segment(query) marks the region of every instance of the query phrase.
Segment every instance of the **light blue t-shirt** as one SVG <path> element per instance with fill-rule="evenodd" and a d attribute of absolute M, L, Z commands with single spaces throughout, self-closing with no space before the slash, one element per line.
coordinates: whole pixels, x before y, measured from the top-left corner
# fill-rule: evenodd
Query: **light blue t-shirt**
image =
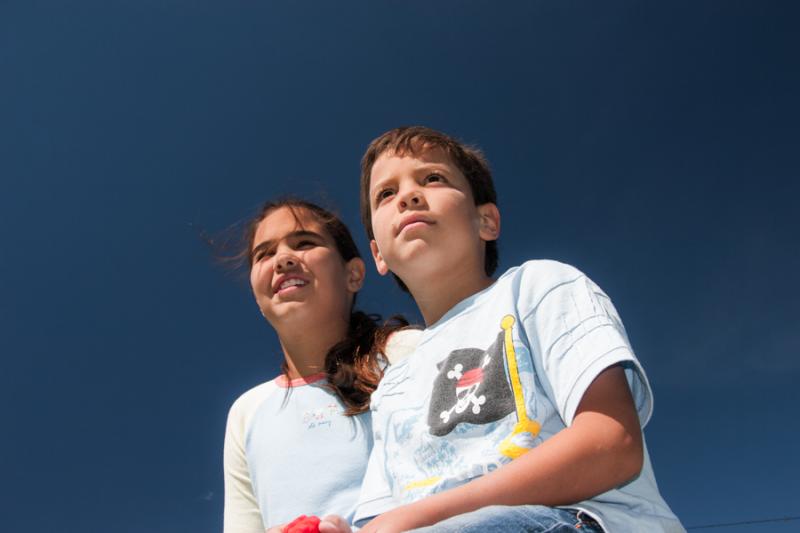
<path fill-rule="evenodd" d="M 392 508 L 462 484 L 497 469 L 569 426 L 584 392 L 602 370 L 618 363 L 624 368 L 643 428 L 652 412 L 652 394 L 644 372 L 632 350 L 618 314 L 604 292 L 577 269 L 554 261 L 531 261 L 505 272 L 491 287 L 464 300 L 424 331 L 413 355 L 389 368 L 372 398 L 373 426 L 375 443 L 356 514 L 357 523 Z M 641 475 L 627 484 L 570 507 L 588 512 L 608 531 L 684 531 L 681 525 L 659 494 L 646 449 Z"/>
<path fill-rule="evenodd" d="M 336 514 L 352 520 L 372 444 L 372 436 L 369 412 L 352 417 L 345 417 L 342 402 L 327 388 L 324 373 L 288 381 L 284 375 L 252 388 L 240 396 L 231 407 L 226 427 L 224 453 L 225 504 L 224 509 L 224 533 L 263 533 L 264 529 L 290 521 L 301 514 L 322 516 Z M 412 330 L 394 332 L 386 343 L 385 362 L 400 360 L 415 348 L 419 332 Z"/>
<path fill-rule="evenodd" d="M 257 531 L 289 522 L 301 514 L 323 516 L 336 513 L 348 519 L 352 518 L 372 443 L 369 412 L 350 417 L 344 416 L 342 402 L 327 388 L 324 373 L 310 378 L 296 380 L 287 388 L 287 380 L 282 376 L 253 389 L 241 397 L 231 409 L 226 438 L 226 533 L 255 531 L 255 521 L 260 522 Z"/>

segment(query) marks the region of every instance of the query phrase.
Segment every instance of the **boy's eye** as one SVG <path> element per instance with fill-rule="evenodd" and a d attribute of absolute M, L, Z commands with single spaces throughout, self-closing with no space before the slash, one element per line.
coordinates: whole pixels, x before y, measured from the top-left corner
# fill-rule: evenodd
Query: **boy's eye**
<path fill-rule="evenodd" d="M 378 203 L 388 198 L 394 194 L 394 190 L 386 188 L 388 189 L 383 189 L 379 191 L 376 195 L 376 199 Z"/>
<path fill-rule="evenodd" d="M 304 240 L 299 242 L 298 242 L 296 246 L 297 249 L 305 249 L 310 248 L 316 246 L 316 243 L 310 240 Z"/>
<path fill-rule="evenodd" d="M 445 178 L 439 174 L 433 174 L 427 175 L 424 179 L 425 183 L 437 182 L 441 182 L 445 181 Z"/>

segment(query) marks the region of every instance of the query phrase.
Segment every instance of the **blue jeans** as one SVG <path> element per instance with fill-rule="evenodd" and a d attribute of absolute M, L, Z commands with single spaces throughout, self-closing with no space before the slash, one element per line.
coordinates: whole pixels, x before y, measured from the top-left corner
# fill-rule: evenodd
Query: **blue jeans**
<path fill-rule="evenodd" d="M 536 505 L 522 505 L 520 506 L 490 506 L 444 520 L 434 525 L 412 530 L 415 533 L 572 533 L 603 533 L 602 528 L 586 514 L 575 510 L 562 509 Z"/>

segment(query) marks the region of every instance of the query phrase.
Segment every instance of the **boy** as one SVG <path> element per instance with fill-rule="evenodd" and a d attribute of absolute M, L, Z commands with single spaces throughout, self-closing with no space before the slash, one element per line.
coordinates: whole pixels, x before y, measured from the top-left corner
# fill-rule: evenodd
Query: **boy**
<path fill-rule="evenodd" d="M 377 515 L 361 531 L 395 532 L 430 526 L 423 531 L 684 531 L 659 494 L 641 434 L 653 407 L 650 388 L 611 301 L 590 279 L 572 267 L 552 261 L 530 261 L 493 280 L 501 221 L 491 176 L 483 155 L 438 132 L 422 127 L 392 129 L 372 142 L 362 160 L 361 210 L 377 269 L 383 275 L 391 272 L 415 300 L 427 325 L 415 353 L 389 368 L 372 399 L 374 447 L 356 516 L 357 524 Z"/>

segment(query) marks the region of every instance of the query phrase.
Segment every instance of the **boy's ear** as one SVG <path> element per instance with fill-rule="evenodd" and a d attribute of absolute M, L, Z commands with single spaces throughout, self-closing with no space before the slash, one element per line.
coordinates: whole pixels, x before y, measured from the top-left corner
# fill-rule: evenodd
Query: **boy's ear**
<path fill-rule="evenodd" d="M 477 207 L 479 218 L 479 234 L 481 239 L 485 241 L 493 241 L 498 239 L 500 234 L 500 215 L 499 210 L 494 203 L 486 203 Z"/>
<path fill-rule="evenodd" d="M 366 270 L 365 263 L 361 258 L 355 257 L 348 261 L 346 265 L 347 279 L 346 281 L 348 290 L 353 293 L 358 292 L 362 287 L 364 282 Z"/>
<path fill-rule="evenodd" d="M 380 275 L 385 275 L 390 271 L 382 256 L 378 248 L 376 241 L 373 238 L 370 242 L 370 248 L 376 267 L 376 268 Z"/>

